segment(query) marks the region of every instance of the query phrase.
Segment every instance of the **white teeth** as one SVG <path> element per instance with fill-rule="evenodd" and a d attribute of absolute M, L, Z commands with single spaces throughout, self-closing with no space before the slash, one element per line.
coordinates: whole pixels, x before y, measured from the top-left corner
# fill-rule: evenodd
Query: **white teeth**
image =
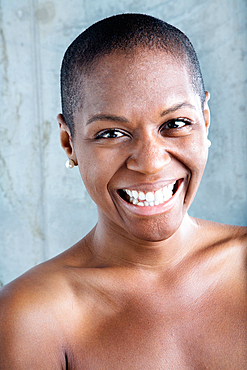
<path fill-rule="evenodd" d="M 176 181 L 154 192 L 148 191 L 150 192 L 145 193 L 142 191 L 138 192 L 137 190 L 133 190 L 125 189 L 124 190 L 129 196 L 130 197 L 129 202 L 135 205 L 140 206 L 152 206 L 161 204 L 170 199 L 173 195 L 173 191 Z"/>
<path fill-rule="evenodd" d="M 172 192 L 173 191 L 166 188 L 165 189 L 164 187 L 163 192 L 164 201 L 168 200 L 170 197 L 170 195 Z"/>
<path fill-rule="evenodd" d="M 154 193 L 152 192 L 148 192 L 146 195 L 146 200 L 149 202 L 153 202 L 154 200 Z"/>
<path fill-rule="evenodd" d="M 171 196 L 168 194 L 167 194 L 163 196 L 164 201 L 165 201 L 169 200 Z"/>
<path fill-rule="evenodd" d="M 138 192 L 134 190 L 132 192 L 132 197 L 135 197 L 133 198 L 138 199 Z"/>
<path fill-rule="evenodd" d="M 146 196 L 144 192 L 139 192 L 139 194 L 138 198 L 141 200 L 146 200 Z"/>
<path fill-rule="evenodd" d="M 162 190 L 164 189 L 161 189 L 157 191 L 154 193 L 155 202 L 156 201 L 162 202 L 163 200 L 163 192 Z"/>
<path fill-rule="evenodd" d="M 167 187 L 163 188 L 163 189 L 167 189 L 166 188 L 170 191 L 173 191 L 173 186 L 174 188 L 175 183 L 171 183 L 173 184 L 169 184 Z"/>

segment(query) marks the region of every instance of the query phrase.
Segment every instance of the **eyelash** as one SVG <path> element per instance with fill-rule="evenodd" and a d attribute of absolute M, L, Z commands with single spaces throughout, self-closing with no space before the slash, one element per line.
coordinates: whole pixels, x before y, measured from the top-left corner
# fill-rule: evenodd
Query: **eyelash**
<path fill-rule="evenodd" d="M 185 118 L 176 118 L 178 119 L 174 119 L 170 120 L 162 125 L 161 127 L 161 131 L 164 130 L 181 130 L 183 127 L 191 125 L 191 121 Z M 178 123 L 176 122 L 183 123 L 183 126 L 181 127 L 165 127 L 171 124 L 175 125 Z M 178 124 L 177 126 L 179 126 Z"/>
<path fill-rule="evenodd" d="M 191 121 L 185 118 L 176 118 L 178 119 L 173 119 L 166 122 L 161 126 L 160 130 L 161 132 L 164 130 L 181 130 L 183 127 L 191 125 Z M 124 132 L 123 132 L 120 130 L 112 128 L 108 128 L 110 129 L 106 129 L 98 133 L 95 137 L 95 139 L 114 139 L 119 138 L 125 136 L 131 136 Z M 171 125 L 176 126 L 174 125 L 180 126 L 176 123 L 183 123 L 182 127 L 167 127 L 165 126 Z"/>
<path fill-rule="evenodd" d="M 98 139 L 113 139 L 121 137 L 127 134 L 117 129 L 106 129 L 102 131 L 97 134 L 95 138 Z M 117 133 L 122 135 L 113 135 L 113 137 L 105 136 L 104 138 L 104 135 L 112 135 L 113 133 Z"/>

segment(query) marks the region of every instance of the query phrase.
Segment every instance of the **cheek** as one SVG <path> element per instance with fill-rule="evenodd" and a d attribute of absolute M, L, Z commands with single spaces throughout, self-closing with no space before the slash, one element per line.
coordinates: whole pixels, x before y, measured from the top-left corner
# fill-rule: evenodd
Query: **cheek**
<path fill-rule="evenodd" d="M 77 157 L 79 170 L 83 181 L 86 188 L 89 194 L 96 203 L 97 198 L 101 197 L 108 192 L 108 185 L 111 179 L 117 171 L 121 164 L 118 163 L 116 153 L 113 154 L 110 150 L 103 150 L 103 148 L 94 148 L 92 151 L 92 148 L 84 148 L 84 151 Z"/>
<path fill-rule="evenodd" d="M 188 162 L 188 166 L 192 171 L 199 172 L 203 172 L 204 169 L 207 161 L 208 153 L 208 149 L 206 139 L 206 134 L 205 136 L 203 132 L 202 134 L 198 135 L 195 136 L 193 140 L 189 143 L 187 147 L 188 149 L 188 154 L 187 158 Z"/>

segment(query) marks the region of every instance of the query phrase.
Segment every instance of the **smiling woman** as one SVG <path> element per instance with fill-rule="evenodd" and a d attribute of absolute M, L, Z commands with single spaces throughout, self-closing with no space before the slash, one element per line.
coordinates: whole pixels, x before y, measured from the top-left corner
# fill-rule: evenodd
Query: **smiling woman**
<path fill-rule="evenodd" d="M 154 50 L 138 45 L 130 52 L 120 51 L 105 55 L 94 66 L 93 71 L 82 77 L 86 86 L 83 90 L 83 108 L 77 109 L 73 115 L 73 136 L 62 115 L 58 117 L 61 127 L 62 144 L 69 157 L 78 165 L 86 188 L 102 213 L 102 219 L 107 215 L 109 220 L 128 231 L 123 225 L 132 229 L 131 234 L 143 239 L 156 241 L 165 239 L 177 230 L 198 188 L 207 158 L 207 131 L 209 124 L 208 93 L 204 94 L 205 98 L 202 110 L 201 96 L 194 92 L 188 67 L 163 50 Z M 153 193 L 179 181 L 175 194 L 164 202 L 152 205 L 142 202 L 123 202 L 123 189 Z M 156 218 L 136 218 L 137 215 L 152 215 Z M 89 165 L 85 167 L 85 157 Z M 143 204 L 146 208 L 140 209 Z"/>
<path fill-rule="evenodd" d="M 205 91 L 198 61 L 192 45 L 182 32 L 164 22 L 149 16 L 137 14 L 125 14 L 105 19 L 92 26 L 78 37 L 67 50 L 63 61 L 61 77 L 63 113 L 58 115 L 61 143 L 71 163 L 78 166 L 85 186 L 98 208 L 99 220 L 93 230 L 75 245 L 55 258 L 31 270 L 4 288 L 0 298 L 0 340 L 1 370 L 22 369 L 90 369 L 94 370 L 125 369 L 247 369 L 246 318 L 247 299 L 246 290 L 246 250 L 247 240 L 245 228 L 218 224 L 193 218 L 187 214 L 198 188 L 208 157 L 209 93 Z"/>

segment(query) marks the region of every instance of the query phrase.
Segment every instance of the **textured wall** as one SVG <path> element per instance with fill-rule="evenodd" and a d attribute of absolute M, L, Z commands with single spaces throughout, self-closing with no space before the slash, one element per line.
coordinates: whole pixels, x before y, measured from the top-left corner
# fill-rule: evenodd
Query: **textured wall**
<path fill-rule="evenodd" d="M 64 167 L 65 155 L 60 147 L 56 116 L 60 111 L 59 84 L 59 72 L 62 56 L 69 43 L 84 29 L 92 23 L 104 17 L 121 12 L 143 12 L 159 17 L 182 29 L 192 39 L 200 59 L 206 87 L 211 93 L 211 105 L 212 118 L 210 137 L 212 141 L 209 160 L 200 190 L 191 209 L 192 215 L 222 222 L 244 225 L 247 219 L 246 206 L 246 152 L 247 22 L 247 0 L 125 0 L 121 1 L 111 0 L 58 0 L 50 1 L 26 0 L 0 0 L 0 135 L 1 139 L 0 152 L 0 282 L 6 283 L 37 263 L 53 256 L 71 245 L 83 236 L 97 221 L 97 213 L 94 205 L 87 194 L 76 169 L 69 171 Z"/>

